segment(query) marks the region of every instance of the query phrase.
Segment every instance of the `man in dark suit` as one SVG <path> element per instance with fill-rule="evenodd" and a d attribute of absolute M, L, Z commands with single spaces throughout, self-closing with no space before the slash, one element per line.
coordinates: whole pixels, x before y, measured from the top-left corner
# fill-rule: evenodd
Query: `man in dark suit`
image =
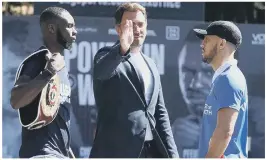
<path fill-rule="evenodd" d="M 93 79 L 94 87 L 94 93 L 98 110 L 98 116 L 97 129 L 90 157 L 94 158 L 99 157 L 116 158 L 120 157 L 129 158 L 168 158 L 179 157 L 171 129 L 168 113 L 164 102 L 159 73 L 153 60 L 146 56 L 141 51 L 141 46 L 145 40 L 147 28 L 147 17 L 145 8 L 137 3 L 126 3 L 119 6 L 115 14 L 116 26 L 116 30 L 119 36 L 119 40 L 113 47 L 105 47 L 99 50 L 95 56 L 94 61 Z"/>

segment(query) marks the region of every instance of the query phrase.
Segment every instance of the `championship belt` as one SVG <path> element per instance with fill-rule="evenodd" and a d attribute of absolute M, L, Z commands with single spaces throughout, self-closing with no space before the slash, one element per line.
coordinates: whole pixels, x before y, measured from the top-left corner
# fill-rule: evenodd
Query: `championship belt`
<path fill-rule="evenodd" d="M 58 74 L 55 74 L 49 81 L 42 90 L 33 101 L 28 105 L 23 107 L 18 110 L 19 116 L 20 121 L 22 126 L 30 130 L 37 129 L 41 128 L 49 124 L 54 120 L 58 113 L 60 105 L 60 80 Z M 39 53 L 43 51 L 48 51 L 46 50 L 40 50 L 26 58 L 20 66 L 17 72 L 16 77 L 16 81 L 20 75 L 20 72 L 23 71 L 23 63 L 28 59 L 33 57 Z"/>
<path fill-rule="evenodd" d="M 53 117 L 57 112 L 60 105 L 60 87 L 59 89 L 60 82 L 59 78 L 56 73 L 55 77 L 54 75 L 42 91 L 41 99 L 40 100 L 40 105 L 39 103 L 42 112 L 44 116 L 49 117 Z"/>
<path fill-rule="evenodd" d="M 41 93 L 38 109 L 38 113 L 35 120 L 30 124 L 28 126 L 24 126 L 27 127 L 29 129 L 37 129 L 47 125 L 53 121 L 57 115 L 60 105 L 60 80 L 57 74 L 53 76 L 48 83 L 43 89 Z"/>

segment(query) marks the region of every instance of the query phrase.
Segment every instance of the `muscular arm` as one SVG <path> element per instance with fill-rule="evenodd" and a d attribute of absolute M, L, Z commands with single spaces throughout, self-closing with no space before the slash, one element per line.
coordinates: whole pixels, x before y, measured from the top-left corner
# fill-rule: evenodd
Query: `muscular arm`
<path fill-rule="evenodd" d="M 52 77 L 53 76 L 49 71 L 45 70 L 43 72 L 39 72 L 43 69 L 40 68 L 42 64 L 40 64 L 39 60 L 30 59 L 25 62 L 24 63 L 22 67 L 20 76 L 19 77 L 16 81 L 14 86 L 11 91 L 11 96 L 10 101 L 12 108 L 17 109 L 18 109 L 27 105 L 31 103 L 41 91 L 44 87 L 49 81 Z"/>
<path fill-rule="evenodd" d="M 233 135 L 235 125 L 238 115 L 238 111 L 234 109 L 227 107 L 225 108 L 223 108 L 218 111 L 217 124 L 209 143 L 209 147 L 208 151 L 206 155 L 206 158 L 220 158 L 224 153 L 231 139 L 232 133 Z"/>
<path fill-rule="evenodd" d="M 117 67 L 123 59 L 128 57 L 129 55 L 129 50 L 125 53 L 121 53 L 121 48 L 119 43 L 118 43 L 111 47 L 111 49 L 105 48 L 100 49 L 96 54 L 94 60 L 94 70 L 93 75 L 94 73 L 94 78 L 100 80 L 105 80 L 111 78 L 115 73 L 115 71 Z"/>
<path fill-rule="evenodd" d="M 223 155 L 227 148 L 229 144 L 234 131 L 235 124 L 237 120 L 239 111 L 240 111 L 243 102 L 244 92 L 245 89 L 240 85 L 239 84 L 238 80 L 234 79 L 233 77 L 225 76 L 221 76 L 219 80 L 216 84 L 214 89 L 213 90 L 220 108 L 219 109 L 217 113 L 217 118 L 216 127 L 211 138 L 209 142 L 209 146 L 208 151 L 206 155 L 206 158 L 219 158 Z"/>
<path fill-rule="evenodd" d="M 52 77 L 52 73 L 51 75 L 48 71 L 44 71 L 41 73 L 33 79 L 30 78 L 30 76 L 24 75 L 21 76 L 16 82 L 14 86 L 11 91 L 11 97 L 10 101 L 11 105 L 14 109 L 18 109 L 27 105 L 32 102 L 41 91 L 44 87 L 49 81 Z"/>
<path fill-rule="evenodd" d="M 157 124 L 156 123 L 156 128 L 165 146 L 169 156 L 172 158 L 178 158 L 179 156 L 178 152 L 177 151 L 176 145 L 174 141 L 172 130 L 170 124 L 169 116 L 167 110 L 165 106 L 162 89 L 160 84 L 160 87 L 159 96 L 155 112 L 155 116 Z"/>

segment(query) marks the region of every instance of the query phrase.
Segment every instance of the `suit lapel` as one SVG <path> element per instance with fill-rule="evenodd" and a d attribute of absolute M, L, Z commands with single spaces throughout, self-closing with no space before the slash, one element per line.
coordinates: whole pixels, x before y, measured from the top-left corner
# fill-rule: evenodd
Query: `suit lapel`
<path fill-rule="evenodd" d="M 145 105 L 146 106 L 152 106 L 152 105 L 157 103 L 157 99 L 159 92 L 159 77 L 160 79 L 157 68 L 153 61 L 151 60 L 142 53 L 141 53 L 152 74 L 154 82 L 153 84 L 154 84 L 151 100 L 149 104 Z M 141 86 L 141 92 L 143 93 L 139 93 L 142 98 L 143 102 L 144 103 L 146 104 L 145 98 L 144 87 L 144 83 L 139 72 L 137 72 L 137 69 L 135 67 L 136 65 L 134 61 L 133 62 L 131 58 L 127 59 L 127 60 L 132 67 L 134 68 L 135 74 L 136 74 Z"/>
<path fill-rule="evenodd" d="M 149 106 L 155 103 L 157 103 L 156 98 L 157 100 L 157 96 L 159 92 L 159 80 L 157 68 L 153 61 L 151 61 L 148 57 L 147 59 L 146 55 L 142 54 L 142 55 L 152 74 L 154 82 L 153 91 L 150 103 L 147 105 Z"/>
<path fill-rule="evenodd" d="M 144 107 L 148 106 L 147 105 L 145 100 L 144 91 L 144 86 L 142 82 L 141 78 L 139 74 L 139 72 L 137 72 L 135 66 L 133 65 L 135 65 L 131 58 L 127 59 L 123 64 L 124 75 L 129 78 L 130 83 L 131 81 L 132 86 L 138 95 L 143 104 Z M 130 74 L 129 72 L 128 74 L 126 70 L 130 71 Z M 137 77 L 134 76 L 137 75 Z"/>
<path fill-rule="evenodd" d="M 136 65 L 134 61 L 132 61 L 132 58 L 129 58 L 128 61 L 131 65 L 131 67 L 132 65 L 137 76 L 141 86 L 142 93 L 144 96 L 144 83 L 142 78 L 140 77 L 142 77 L 135 67 Z"/>

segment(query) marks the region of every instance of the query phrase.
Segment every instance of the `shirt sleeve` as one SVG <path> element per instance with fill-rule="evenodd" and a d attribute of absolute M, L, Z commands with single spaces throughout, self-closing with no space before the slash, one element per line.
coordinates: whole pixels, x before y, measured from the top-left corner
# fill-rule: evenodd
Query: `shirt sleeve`
<path fill-rule="evenodd" d="M 27 62 L 23 64 L 20 76 L 25 75 L 29 76 L 32 80 L 33 79 L 38 75 L 39 75 L 41 70 L 40 66 L 41 68 L 40 64 L 37 64 L 37 61 L 33 59 L 29 59 L 31 60 L 25 61 Z"/>
<path fill-rule="evenodd" d="M 235 109 L 238 111 L 240 110 L 242 98 L 243 96 L 243 92 L 241 89 L 240 85 L 238 85 L 236 80 L 227 76 L 221 76 L 215 85 L 214 90 L 214 94 L 219 105 L 219 109 L 227 107 Z"/>

